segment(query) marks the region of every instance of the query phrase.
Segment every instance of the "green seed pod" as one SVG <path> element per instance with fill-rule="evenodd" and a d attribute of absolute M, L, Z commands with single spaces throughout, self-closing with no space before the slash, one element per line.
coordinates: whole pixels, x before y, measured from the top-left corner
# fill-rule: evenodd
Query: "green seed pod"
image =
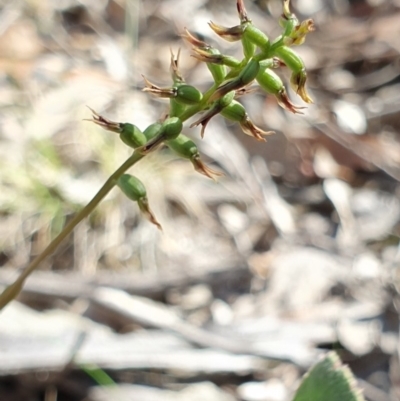
<path fill-rule="evenodd" d="M 154 216 L 149 206 L 145 187 L 143 183 L 136 177 L 132 175 L 128 174 L 124 174 L 118 179 L 117 184 L 118 186 L 127 197 L 131 200 L 137 202 L 139 208 L 143 214 L 149 221 L 157 226 L 161 230 L 163 229 Z"/>
<path fill-rule="evenodd" d="M 284 88 L 284 84 L 280 78 L 276 73 L 269 69 L 265 69 L 267 70 L 261 71 L 259 73 L 256 79 L 257 81 L 260 85 L 263 90 L 271 94 L 276 94 Z"/>
<path fill-rule="evenodd" d="M 222 109 L 230 105 L 233 100 L 235 96 L 235 92 L 233 91 L 231 91 L 218 100 L 218 105 L 219 109 Z"/>
<path fill-rule="evenodd" d="M 144 145 L 147 141 L 146 137 L 140 129 L 134 125 L 129 123 L 122 123 L 124 124 L 120 124 L 121 130 L 120 135 L 120 139 L 127 145 L 135 149 L 136 148 Z"/>
<path fill-rule="evenodd" d="M 267 51 L 269 49 L 270 45 L 269 39 L 267 35 L 257 28 L 251 23 L 248 23 L 245 30 L 244 34 L 244 38 L 248 41 L 259 47 L 263 52 Z"/>
<path fill-rule="evenodd" d="M 197 154 L 198 154 L 198 150 L 196 145 L 191 139 L 186 136 L 182 134 L 180 134 L 177 138 L 170 140 L 166 142 L 167 146 L 174 151 L 180 156 L 186 159 L 190 159 Z"/>
<path fill-rule="evenodd" d="M 196 88 L 190 85 L 184 84 L 182 84 L 176 88 L 176 95 L 175 100 L 179 103 L 185 105 L 195 105 L 199 103 L 202 99 L 202 93 Z"/>
<path fill-rule="evenodd" d="M 273 94 L 276 98 L 280 106 L 293 113 L 303 114 L 300 110 L 305 108 L 294 105 L 289 98 L 287 94 L 286 89 L 282 81 L 277 74 L 269 69 L 264 70 L 266 71 L 261 71 L 258 75 L 256 79 L 262 89 L 268 93 Z"/>
<path fill-rule="evenodd" d="M 208 64 L 207 62 L 207 67 L 213 77 L 215 83 L 218 84 L 222 82 L 225 78 L 226 74 L 226 68 L 224 65 L 220 65 L 209 62 Z M 211 55 L 216 55 L 220 54 L 219 50 L 215 49 L 216 48 L 209 47 L 209 48 L 205 50 Z"/>
<path fill-rule="evenodd" d="M 223 109 L 220 114 L 227 119 L 231 120 L 232 121 L 239 122 L 243 120 L 246 116 L 247 114 L 245 109 L 244 106 L 235 100 L 232 100 L 230 104 Z"/>
<path fill-rule="evenodd" d="M 247 26 L 241 39 L 243 51 L 244 56 L 246 60 L 249 60 L 252 56 L 253 58 L 256 48 L 256 46 L 252 40 L 250 40 L 249 35 L 246 35 L 247 28 Z M 245 24 L 248 25 L 252 25 L 250 24 Z"/>
<path fill-rule="evenodd" d="M 146 190 L 144 184 L 136 177 L 129 174 L 123 174 L 118 180 L 117 185 L 128 198 L 134 201 L 137 201 L 141 199 L 146 197 Z"/>
<path fill-rule="evenodd" d="M 294 51 L 290 48 L 286 46 L 281 46 L 274 50 L 274 55 L 280 59 L 285 63 L 288 68 L 294 72 L 300 72 L 300 71 L 305 69 L 305 66 L 303 61 L 299 55 Z"/>
<path fill-rule="evenodd" d="M 181 132 L 183 128 L 183 125 L 181 120 L 177 117 L 170 117 L 165 120 L 163 124 L 162 131 L 161 135 L 162 135 L 164 140 L 168 140 L 175 139 Z"/>
<path fill-rule="evenodd" d="M 145 136 L 147 141 L 151 140 L 152 139 L 158 135 L 161 131 L 163 125 L 159 122 L 157 122 L 150 125 L 145 129 L 143 133 Z"/>

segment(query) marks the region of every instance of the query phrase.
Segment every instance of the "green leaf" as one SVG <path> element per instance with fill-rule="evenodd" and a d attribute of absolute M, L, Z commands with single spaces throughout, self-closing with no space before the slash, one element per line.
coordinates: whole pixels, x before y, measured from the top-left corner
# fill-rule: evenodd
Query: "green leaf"
<path fill-rule="evenodd" d="M 351 371 L 347 366 L 343 365 L 338 356 L 335 352 L 329 352 L 323 359 L 315 365 L 307 372 L 302 381 L 299 388 L 296 393 L 293 401 L 365 401 L 361 391 L 356 385 L 356 381 Z"/>

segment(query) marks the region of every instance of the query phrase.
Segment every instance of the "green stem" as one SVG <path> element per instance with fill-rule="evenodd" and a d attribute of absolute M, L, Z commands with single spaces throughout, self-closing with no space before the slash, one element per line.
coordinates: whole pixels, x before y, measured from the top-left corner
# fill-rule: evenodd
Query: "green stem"
<path fill-rule="evenodd" d="M 14 282 L 6 288 L 0 296 L 0 310 L 19 294 L 26 279 L 40 264 L 44 260 L 52 254 L 62 242 L 84 218 L 88 216 L 97 206 L 111 190 L 116 184 L 119 177 L 128 169 L 144 157 L 142 154 L 134 152 L 107 180 L 90 202 L 72 218 L 59 235 L 53 239 L 51 243 L 46 247 L 44 251 L 40 254 L 28 265 Z"/>

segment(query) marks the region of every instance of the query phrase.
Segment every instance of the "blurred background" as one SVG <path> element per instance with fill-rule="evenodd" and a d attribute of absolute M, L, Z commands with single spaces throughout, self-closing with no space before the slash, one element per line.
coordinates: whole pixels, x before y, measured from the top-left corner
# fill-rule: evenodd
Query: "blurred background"
<path fill-rule="evenodd" d="M 131 170 L 145 183 L 153 211 L 164 228 L 163 234 L 139 215 L 137 206 L 115 189 L 26 283 L 21 296 L 0 313 L 0 399 L 4 401 L 199 400 L 290 401 L 304 371 L 327 350 L 334 349 L 353 370 L 368 401 L 400 401 L 400 300 L 399 203 L 400 155 L 400 0 L 297 0 L 291 5 L 300 20 L 314 18 L 316 29 L 297 50 L 307 65 L 309 91 L 314 101 L 300 116 L 287 113 L 274 100 L 259 91 L 241 99 L 253 121 L 263 129 L 277 131 L 265 144 L 243 135 L 239 127 L 216 116 L 208 126 L 202 141 L 197 127 L 183 131 L 196 141 L 207 164 L 225 174 L 217 183 L 196 173 L 190 163 L 163 149 L 147 157 Z M 228 27 L 238 24 L 235 0 L 65 0 L 59 1 L 1 0 L 0 17 L 0 288 L 10 283 L 32 258 L 39 254 L 77 210 L 84 206 L 131 151 L 115 135 L 90 123 L 90 107 L 112 121 L 131 122 L 144 129 L 166 112 L 167 104 L 143 94 L 143 75 L 160 86 L 169 86 L 170 51 L 181 52 L 181 70 L 187 82 L 205 90 L 212 82 L 207 68 L 193 58 L 180 37 L 184 27 L 226 54 L 240 57 L 241 46 L 218 39 L 208 26 L 209 20 Z M 244 1 L 254 24 L 273 38 L 280 34 L 281 0 Z M 290 89 L 289 94 L 295 105 L 306 106 Z M 290 74 L 284 68 L 278 72 L 287 83 Z"/>

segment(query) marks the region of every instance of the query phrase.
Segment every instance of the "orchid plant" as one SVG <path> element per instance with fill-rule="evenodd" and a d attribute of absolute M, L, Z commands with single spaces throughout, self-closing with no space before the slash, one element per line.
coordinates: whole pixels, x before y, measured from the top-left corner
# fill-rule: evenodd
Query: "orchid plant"
<path fill-rule="evenodd" d="M 306 89 L 307 74 L 303 60 L 292 48 L 301 45 L 309 32 L 314 30 L 314 25 L 311 19 L 300 22 L 290 10 L 289 0 L 283 0 L 283 11 L 280 21 L 283 33 L 271 41 L 268 36 L 255 26 L 246 11 L 243 0 L 237 0 L 237 9 L 240 23 L 233 27 L 226 27 L 210 22 L 210 28 L 220 37 L 230 42 L 241 42 L 244 57 L 240 60 L 221 53 L 218 49 L 205 42 L 200 40 L 186 29 L 181 37 L 192 46 L 193 57 L 206 64 L 214 81 L 210 88 L 204 92 L 186 82 L 179 69 L 179 52 L 176 57 L 171 51 L 170 67 L 172 83 L 167 87 L 160 87 L 144 78 L 145 86 L 143 90 L 154 96 L 169 99 L 169 110 L 165 115 L 142 131 L 135 124 L 114 122 L 92 110 L 92 122 L 111 132 L 116 133 L 125 144 L 133 149 L 133 153 L 107 180 L 90 202 L 69 222 L 40 255 L 33 260 L 12 284 L 8 286 L 0 296 L 0 310 L 19 294 L 27 277 L 47 258 L 84 218 L 90 214 L 114 186 L 118 186 L 127 197 L 137 203 L 143 215 L 160 229 L 160 225 L 150 208 L 145 186 L 138 178 L 125 172 L 147 155 L 163 145 L 192 163 L 196 171 L 214 180 L 222 174 L 214 170 L 204 164 L 195 142 L 182 133 L 184 123 L 197 114 L 202 113 L 189 127 L 201 126 L 201 137 L 203 137 L 208 123 L 213 117 L 219 114 L 224 118 L 238 123 L 244 133 L 262 141 L 274 132 L 263 130 L 254 124 L 243 106 L 237 99 L 253 92 L 252 84 L 256 83 L 265 92 L 274 96 L 280 106 L 292 113 L 300 113 L 303 108 L 293 104 L 281 79 L 274 71 L 287 66 L 291 71 L 290 83 L 294 91 L 305 103 L 313 103 Z"/>

